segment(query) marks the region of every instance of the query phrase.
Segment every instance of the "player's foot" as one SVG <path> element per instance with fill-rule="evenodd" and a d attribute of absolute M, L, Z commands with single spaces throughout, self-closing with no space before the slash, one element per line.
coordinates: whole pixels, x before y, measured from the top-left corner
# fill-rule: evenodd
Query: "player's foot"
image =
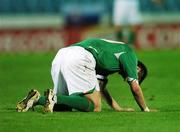
<path fill-rule="evenodd" d="M 28 94 L 22 101 L 18 102 L 17 106 L 16 107 L 17 111 L 20 112 L 26 112 L 27 111 L 34 106 L 35 102 L 36 104 L 40 96 L 40 93 L 36 90 L 31 90 Z"/>
<path fill-rule="evenodd" d="M 54 94 L 52 90 L 53 89 L 46 89 L 48 90 L 44 92 L 46 93 L 44 93 L 46 97 L 47 98 L 46 103 L 44 106 L 44 112 L 51 112 L 52 113 L 53 112 L 53 108 L 55 103 L 54 98 Z"/>

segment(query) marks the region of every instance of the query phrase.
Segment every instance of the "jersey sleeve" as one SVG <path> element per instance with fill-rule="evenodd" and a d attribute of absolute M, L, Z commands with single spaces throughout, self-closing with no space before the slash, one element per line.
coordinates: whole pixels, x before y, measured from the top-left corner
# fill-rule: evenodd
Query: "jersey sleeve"
<path fill-rule="evenodd" d="M 129 82 L 133 81 L 137 81 L 138 80 L 137 71 L 137 60 L 136 55 L 135 55 L 132 53 L 124 53 L 126 54 L 122 54 L 120 57 L 120 63 L 122 67 L 123 71 L 124 72 L 126 77 L 127 77 L 127 81 Z"/>

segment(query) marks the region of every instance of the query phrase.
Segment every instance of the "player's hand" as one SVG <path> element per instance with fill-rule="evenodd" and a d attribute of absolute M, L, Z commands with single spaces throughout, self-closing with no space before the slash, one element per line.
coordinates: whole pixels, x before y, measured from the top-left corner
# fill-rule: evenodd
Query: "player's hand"
<path fill-rule="evenodd" d="M 118 103 L 112 98 L 112 107 L 115 111 L 120 112 L 133 112 L 136 111 L 132 108 L 124 108 L 120 107 Z"/>

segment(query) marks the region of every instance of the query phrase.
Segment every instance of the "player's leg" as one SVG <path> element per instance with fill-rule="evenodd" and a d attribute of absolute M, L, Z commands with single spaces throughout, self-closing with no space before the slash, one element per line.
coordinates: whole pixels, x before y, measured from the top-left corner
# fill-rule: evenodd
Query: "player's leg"
<path fill-rule="evenodd" d="M 76 109 L 80 111 L 94 111 L 94 103 L 82 94 L 76 94 L 68 96 L 66 95 L 60 95 L 60 94 L 56 96 L 57 100 L 55 105 L 54 105 L 53 100 L 52 92 L 51 90 L 49 91 L 50 90 L 46 91 L 46 96 L 41 96 L 38 102 L 39 105 L 41 105 L 45 106 L 44 111 L 45 112 L 52 112 L 58 108 L 56 107 L 62 107 L 57 109 L 59 109 L 63 111 L 70 111 L 73 109 L 71 108 Z M 47 100 L 47 95 L 49 97 L 48 99 L 48 103 Z M 53 108 L 53 104 L 54 106 L 57 108 Z"/>
<path fill-rule="evenodd" d="M 62 104 L 57 104 L 57 102 L 54 106 L 53 111 L 72 111 L 72 108 L 66 105 Z M 47 97 L 45 96 L 49 96 L 47 94 L 47 90 L 45 93 L 46 95 L 40 96 L 40 97 L 38 101 L 35 105 L 38 105 L 45 106 L 47 99 Z"/>
<path fill-rule="evenodd" d="M 94 111 L 95 106 L 93 102 L 97 102 L 95 101 L 96 100 L 92 101 L 94 97 L 90 97 L 88 96 L 93 96 L 95 95 L 90 95 L 95 91 L 90 91 L 89 94 L 79 93 L 74 94 L 70 95 L 56 95 L 56 100 L 57 98 L 56 105 L 57 106 L 62 106 L 66 108 L 62 111 L 70 110 L 73 109 L 71 108 L 76 109 L 80 111 Z M 44 111 L 47 112 L 54 112 L 52 111 L 56 108 L 53 108 L 54 103 L 53 100 L 53 96 L 54 98 L 52 90 L 47 90 L 45 96 L 41 96 L 38 102 L 39 105 L 41 105 L 45 106 Z M 95 111 L 98 111 L 97 107 Z M 60 109 L 62 110 L 62 108 Z"/>
<path fill-rule="evenodd" d="M 72 111 L 72 108 L 70 106 L 60 103 L 55 103 L 54 106 L 53 111 Z M 44 96 L 40 96 L 40 97 L 37 103 L 36 104 L 36 105 L 40 105 L 45 106 L 47 101 L 47 95 L 48 97 L 47 91 L 46 91 Z M 60 96 L 56 97 L 58 98 Z M 60 99 L 58 99 L 56 99 L 58 100 Z M 48 107 L 47 105 L 46 107 Z"/>
<path fill-rule="evenodd" d="M 45 97 L 43 97 L 41 98 L 43 104 L 45 99 L 46 101 L 44 105 L 45 106 L 44 109 L 45 112 L 53 112 L 53 109 L 54 105 L 57 101 L 57 96 L 53 96 L 56 95 L 59 93 L 60 93 L 64 95 L 68 95 L 68 92 L 66 83 L 64 79 L 64 78 L 61 73 L 61 66 L 64 65 L 65 61 L 66 61 L 64 56 L 66 53 L 66 48 L 62 48 L 64 49 L 59 50 L 54 59 L 52 63 L 51 72 L 51 74 L 54 86 L 53 88 L 53 92 L 52 90 L 47 90 L 45 93 Z"/>
<path fill-rule="evenodd" d="M 17 111 L 20 112 L 26 112 L 27 111 L 35 105 L 38 101 L 40 97 L 40 93 L 36 90 L 32 90 L 28 92 L 28 94 L 24 99 L 19 102 L 18 103 L 16 107 Z"/>
<path fill-rule="evenodd" d="M 101 96 L 99 91 L 94 91 L 94 92 L 90 94 L 86 94 L 85 96 L 90 100 L 93 102 L 94 106 L 94 112 L 100 112 L 101 110 Z"/>
<path fill-rule="evenodd" d="M 70 50 L 71 55 L 68 55 L 68 61 L 70 62 L 67 62 L 68 66 L 63 70 L 62 71 L 64 77 L 66 81 L 68 87 L 69 95 L 71 95 L 75 93 L 87 93 L 87 92 L 92 90 L 95 89 L 92 93 L 86 94 L 82 97 L 86 98 L 92 102 L 93 102 L 94 106 L 94 110 L 100 111 L 100 102 L 99 104 L 100 97 L 98 93 L 99 93 L 99 87 L 98 82 L 96 76 L 95 67 L 96 63 L 94 58 L 90 52 L 81 47 L 74 47 L 74 50 L 73 48 L 71 52 Z M 97 110 L 98 108 L 99 110 Z"/>
<path fill-rule="evenodd" d="M 114 25 L 116 37 L 118 41 L 121 41 L 126 42 L 125 38 L 124 40 L 124 35 L 126 34 L 126 30 L 125 32 L 124 27 L 127 23 L 128 12 L 127 10 L 128 6 L 128 2 L 124 1 L 120 1 L 118 0 L 114 2 L 113 15 L 113 16 L 112 20 Z"/>
<path fill-rule="evenodd" d="M 25 112 L 29 110 L 31 108 L 37 105 L 39 105 L 43 106 L 48 105 L 46 104 L 47 102 L 47 97 L 49 94 L 48 95 L 46 90 L 46 95 L 43 96 L 43 94 L 41 97 L 38 91 L 36 90 L 31 90 L 25 98 L 19 102 L 18 103 L 16 107 L 17 111 L 20 112 Z M 71 111 L 72 109 L 70 104 L 70 106 L 63 103 L 57 103 L 53 109 L 55 111 Z M 51 102 L 51 105 L 48 107 L 46 106 L 46 108 L 52 107 L 53 107 Z M 59 98 L 58 101 L 60 98 L 60 101 L 63 97 Z"/>
<path fill-rule="evenodd" d="M 62 95 L 58 95 L 57 98 L 57 104 L 61 104 L 62 106 L 62 104 L 70 107 L 74 109 L 76 109 L 80 111 L 91 112 L 95 111 L 94 110 L 94 103 L 89 99 L 82 93 L 76 93 L 78 94 L 69 95 L 71 96 Z M 93 92 L 92 90 L 91 92 Z"/>
<path fill-rule="evenodd" d="M 141 14 L 139 10 L 139 3 L 135 2 L 130 5 L 131 6 L 129 10 L 129 15 L 128 20 L 130 27 L 129 37 L 129 41 L 127 41 L 131 44 L 135 44 L 136 40 L 136 34 L 139 28 L 142 23 L 142 18 Z"/>
<path fill-rule="evenodd" d="M 95 61 L 91 54 L 87 51 L 84 49 L 80 47 L 72 47 L 66 49 L 65 56 L 62 55 L 65 60 L 61 66 L 61 73 L 67 85 L 69 96 L 60 94 L 55 94 L 55 100 L 57 104 L 64 104 L 75 109 L 83 111 L 94 111 L 99 104 L 95 98 L 98 97 L 95 91 L 91 93 L 87 94 L 87 93 L 95 88 L 98 88 L 98 85 L 96 77 L 94 67 L 95 69 Z M 80 96 L 75 93 L 86 93 L 86 95 L 84 96 Z M 90 61 L 88 56 L 90 54 Z"/>
<path fill-rule="evenodd" d="M 40 105 L 44 106 L 46 102 L 47 99 L 46 96 L 43 96 L 41 95 L 36 104 L 36 105 Z"/>

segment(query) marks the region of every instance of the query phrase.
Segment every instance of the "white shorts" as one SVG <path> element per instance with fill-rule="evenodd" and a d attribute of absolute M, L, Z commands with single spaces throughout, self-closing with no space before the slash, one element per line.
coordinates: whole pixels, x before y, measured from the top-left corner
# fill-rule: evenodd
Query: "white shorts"
<path fill-rule="evenodd" d="M 70 95 L 74 93 L 80 92 L 85 93 L 95 88 L 96 91 L 99 91 L 99 85 L 96 76 L 95 67 L 96 63 L 94 58 L 92 54 L 90 52 L 79 46 L 73 46 L 71 47 L 63 48 L 59 50 L 52 63 L 51 73 L 54 85 L 54 93 L 57 94 Z"/>
<path fill-rule="evenodd" d="M 113 21 L 114 25 L 121 25 L 119 26 L 124 25 L 133 25 L 140 24 L 142 21 L 141 15 L 139 9 L 139 5 L 138 0 L 115 0 L 114 4 L 113 15 Z"/>

